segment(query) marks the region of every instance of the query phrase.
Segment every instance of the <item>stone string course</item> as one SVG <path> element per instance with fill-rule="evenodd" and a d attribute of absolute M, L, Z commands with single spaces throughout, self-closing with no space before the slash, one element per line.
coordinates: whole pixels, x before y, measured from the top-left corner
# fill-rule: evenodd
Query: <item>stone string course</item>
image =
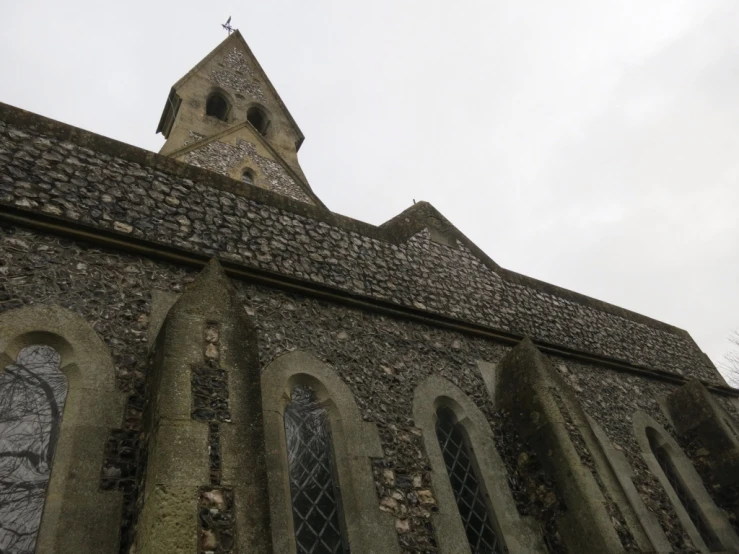
<path fill-rule="evenodd" d="M 301 187 L 289 173 L 278 163 L 257 154 L 255 145 L 243 140 L 239 140 L 236 146 L 214 140 L 187 153 L 184 157 L 184 161 L 192 165 L 210 170 L 227 176 L 231 169 L 241 165 L 245 159 L 253 160 L 262 173 L 261 178 L 266 181 L 265 188 L 298 201 L 311 204 L 315 203 L 303 191 Z"/>
<path fill-rule="evenodd" d="M 211 76 L 212 80 L 222 86 L 256 99 L 265 101 L 265 96 L 261 86 L 249 65 L 243 53 L 234 47 L 225 57 L 223 61 L 226 69 L 213 71 Z"/>
<path fill-rule="evenodd" d="M 206 137 L 206 136 L 192 131 L 190 131 L 187 140 L 183 141 L 182 147 L 183 145 L 183 147 L 188 145 L 199 141 Z"/>
<path fill-rule="evenodd" d="M 717 382 L 716 371 L 708 366 L 689 336 L 653 327 L 502 278 L 459 242 L 456 249 L 431 241 L 428 230 L 418 233 L 402 244 L 395 244 L 194 182 L 120 158 L 0 123 L 0 203 L 42 212 L 256 267 L 337 287 L 344 290 L 522 334 L 538 339 L 655 368 Z"/>
<path fill-rule="evenodd" d="M 332 367 L 350 388 L 364 420 L 378 425 L 384 456 L 373 461 L 378 503 L 395 516 L 403 553 L 437 553 L 432 516 L 436 505 L 423 502 L 421 491 L 431 490 L 430 470 L 420 430 L 414 426 L 411 402 L 414 388 L 430 375 L 441 375 L 464 391 L 486 416 L 494 432 L 497 447 L 508 469 L 509 482 L 520 513 L 534 516 L 554 541 L 552 552 L 559 552 L 555 517 L 560 504 L 553 486 L 541 475 L 534 456 L 510 426 L 504 413 L 496 412 L 477 369 L 477 359 L 497 363 L 511 348 L 495 342 L 353 309 L 232 280 L 257 328 L 260 365 L 264 368 L 279 355 L 296 349 L 310 351 Z M 118 386 L 134 398 L 146 380 L 147 354 L 146 338 L 152 288 L 180 293 L 196 272 L 130 255 L 102 250 L 16 227 L 4 226 L 0 228 L 0 312 L 28 304 L 43 302 L 61 305 L 83 315 L 111 348 L 116 365 Z M 695 552 L 658 481 L 647 471 L 630 427 L 634 410 L 643 409 L 671 431 L 659 408 L 658 399 L 670 393 L 676 386 L 633 375 L 609 372 L 602 367 L 549 357 L 575 391 L 584 409 L 601 425 L 616 448 L 623 450 L 635 471 L 635 485 L 650 510 L 656 514 L 676 552 Z M 202 497 L 202 508 L 226 522 L 231 505 L 226 490 L 222 499 Z M 215 522 L 205 521 L 202 529 L 212 529 Z M 204 487 L 209 495 L 219 489 Z"/>

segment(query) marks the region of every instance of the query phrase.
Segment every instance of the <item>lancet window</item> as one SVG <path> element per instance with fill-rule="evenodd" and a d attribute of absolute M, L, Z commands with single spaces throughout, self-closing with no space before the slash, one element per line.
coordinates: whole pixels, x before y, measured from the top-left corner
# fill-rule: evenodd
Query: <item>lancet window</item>
<path fill-rule="evenodd" d="M 349 552 L 344 529 L 342 509 L 332 446 L 331 432 L 326 409 L 319 404 L 312 388 L 297 384 L 292 390 L 291 399 L 284 411 L 285 436 L 287 445 L 293 521 L 298 554 L 336 554 Z"/>
<path fill-rule="evenodd" d="M 443 406 L 437 410 L 436 432 L 455 499 L 469 543 L 473 554 L 502 554 L 501 544 L 492 523 L 480 477 L 463 428 L 458 424 L 453 411 Z"/>
<path fill-rule="evenodd" d="M 647 436 L 651 450 L 667 479 L 701 537 L 710 551 L 722 551 L 723 547 L 713 531 L 704 520 L 696 500 L 682 482 L 674 466 L 670 455 L 666 447 L 660 444 L 658 432 L 651 428 L 647 428 Z"/>
<path fill-rule="evenodd" d="M 61 357 L 52 347 L 35 344 L 21 350 L 15 362 L 0 371 L 0 552 L 7 554 L 22 554 L 34 552 L 56 447 L 60 432 L 62 416 L 68 388 L 66 377 L 60 370 Z"/>

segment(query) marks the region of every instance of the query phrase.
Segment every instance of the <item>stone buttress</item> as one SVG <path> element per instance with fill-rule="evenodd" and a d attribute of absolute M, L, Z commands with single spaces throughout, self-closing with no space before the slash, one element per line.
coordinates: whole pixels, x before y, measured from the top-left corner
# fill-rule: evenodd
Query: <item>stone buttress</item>
<path fill-rule="evenodd" d="M 731 417 L 713 398 L 701 381 L 693 380 L 679 388 L 667 397 L 666 406 L 678 436 L 682 438 L 693 436 L 700 437 L 701 445 L 709 452 L 706 456 L 717 480 L 723 485 L 739 484 L 739 435 Z"/>
<path fill-rule="evenodd" d="M 231 551 L 267 554 L 272 552 L 266 470 L 264 458 L 264 438 L 260 381 L 255 330 L 218 262 L 213 259 L 171 308 L 157 337 L 150 375 L 150 406 L 143 425 L 148 436 L 148 458 L 143 489 L 143 502 L 135 537 L 136 551 L 140 553 Z"/>
<path fill-rule="evenodd" d="M 739 520 L 739 431 L 734 420 L 699 380 L 692 380 L 675 391 L 666 398 L 665 406 L 678 436 L 691 455 L 707 487 L 713 489 L 714 497 L 721 508 L 735 521 Z"/>
<path fill-rule="evenodd" d="M 545 471 L 555 482 L 565 509 L 559 517 L 558 526 L 563 539 L 570 551 L 607 553 L 626 552 L 653 552 L 660 547 L 668 547 L 663 534 L 652 521 L 653 517 L 645 510 L 640 510 L 629 502 L 634 495 L 621 486 L 613 470 L 614 464 L 609 460 L 576 396 L 547 359 L 527 337 L 500 362 L 496 401 L 499 408 L 509 412 L 512 423 L 537 455 Z"/>

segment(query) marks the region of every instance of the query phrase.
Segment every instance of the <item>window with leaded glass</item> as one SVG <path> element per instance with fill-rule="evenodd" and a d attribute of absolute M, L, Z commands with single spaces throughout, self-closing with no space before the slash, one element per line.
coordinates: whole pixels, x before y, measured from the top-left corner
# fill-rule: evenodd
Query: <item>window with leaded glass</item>
<path fill-rule="evenodd" d="M 440 444 L 447 471 L 464 528 L 473 554 L 501 554 L 505 552 L 493 525 L 486 497 L 478 471 L 466 438 L 466 433 L 457 421 L 455 415 L 449 408 L 440 407 L 437 411 L 436 433 Z"/>
<path fill-rule="evenodd" d="M 60 369 L 60 356 L 52 347 L 35 345 L 25 348 L 18 354 L 16 362 L 0 370 L 0 551 L 4 554 L 25 554 L 34 552 L 55 450 L 60 431 L 63 410 L 67 393 L 67 381 Z"/>
<path fill-rule="evenodd" d="M 290 402 L 284 410 L 284 421 L 288 455 L 293 521 L 298 554 L 336 554 L 349 552 L 345 535 L 338 483 L 336 475 L 327 410 L 320 405 L 313 390 L 308 387 L 300 385 L 293 388 Z"/>
<path fill-rule="evenodd" d="M 676 471 L 671 457 L 666 448 L 660 445 L 659 436 L 655 429 L 650 428 L 646 430 L 650 447 L 658 463 L 682 505 L 710 551 L 715 552 L 725 550 L 713 531 L 704 520 L 699 507 L 694 497 L 690 493 L 679 477 Z"/>

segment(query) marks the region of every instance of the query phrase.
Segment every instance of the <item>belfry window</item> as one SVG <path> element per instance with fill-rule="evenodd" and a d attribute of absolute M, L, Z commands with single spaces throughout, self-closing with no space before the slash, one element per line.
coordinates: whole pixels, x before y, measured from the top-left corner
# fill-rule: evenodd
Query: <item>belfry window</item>
<path fill-rule="evenodd" d="M 327 410 L 318 403 L 313 389 L 299 385 L 292 389 L 291 400 L 284 410 L 284 422 L 288 456 L 293 521 L 298 554 L 341 554 L 349 552 L 345 536 L 339 491 L 335 468 Z"/>
<path fill-rule="evenodd" d="M 647 428 L 646 434 L 649 441 L 649 445 L 654 456 L 674 491 L 701 537 L 711 552 L 715 552 L 724 550 L 718 538 L 709 526 L 704 520 L 697 502 L 683 483 L 675 469 L 673 462 L 666 446 L 660 445 L 659 433 L 652 428 Z"/>
<path fill-rule="evenodd" d="M 62 415 L 67 393 L 67 379 L 60 369 L 61 356 L 52 347 L 35 345 L 20 350 L 15 363 L 0 371 L 0 553 L 17 553 L 34 552 L 57 442 L 60 432 Z"/>
<path fill-rule="evenodd" d="M 214 92 L 208 96 L 206 103 L 206 115 L 215 117 L 226 122 L 228 110 L 228 103 L 222 94 Z"/>
<path fill-rule="evenodd" d="M 502 546 L 493 525 L 476 465 L 468 446 L 464 429 L 459 425 L 453 412 L 449 408 L 441 407 L 437 410 L 436 434 L 438 438 L 449 478 L 472 554 L 502 554 Z"/>
<path fill-rule="evenodd" d="M 249 185 L 253 185 L 254 183 L 254 173 L 251 169 L 247 168 L 245 170 L 244 168 L 242 175 L 242 179 L 241 179 L 243 183 Z"/>
<path fill-rule="evenodd" d="M 266 136 L 269 123 L 268 117 L 262 109 L 256 106 L 252 106 L 247 112 L 247 120 L 261 135 Z"/>

